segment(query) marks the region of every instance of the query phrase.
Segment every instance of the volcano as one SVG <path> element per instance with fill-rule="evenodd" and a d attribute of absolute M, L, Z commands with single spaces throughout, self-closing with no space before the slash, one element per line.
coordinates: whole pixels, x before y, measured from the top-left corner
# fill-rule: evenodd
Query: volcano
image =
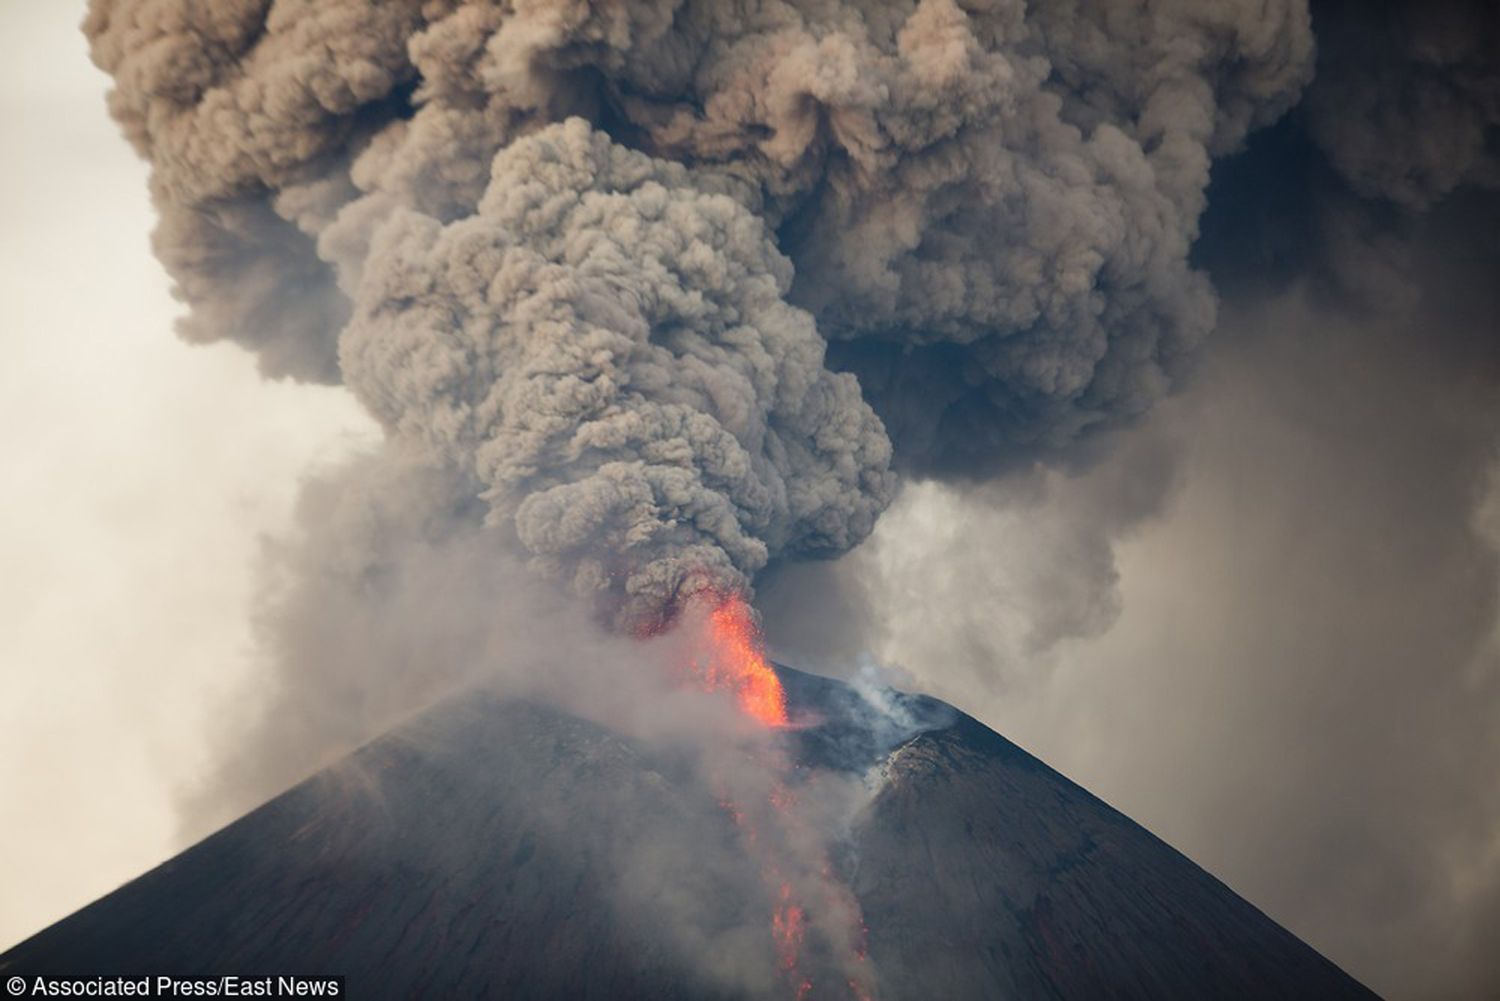
<path fill-rule="evenodd" d="M 785 995 L 771 979 L 757 980 L 755 957 L 772 953 L 761 902 L 742 890 L 755 881 L 722 807 L 689 779 L 679 758 L 552 707 L 475 690 L 440 704 L 152 870 L 0 955 L 0 975 L 346 975 L 349 997 L 701 998 Z M 871 725 L 868 698 L 842 683 L 778 667 L 791 714 L 817 722 L 784 734 L 799 771 L 873 775 L 872 795 L 853 821 L 836 862 L 863 914 L 877 997 L 891 998 L 1372 998 L 1372 993 L 1166 843 L 983 725 L 935 699 L 888 693 L 905 724 L 897 730 Z"/>

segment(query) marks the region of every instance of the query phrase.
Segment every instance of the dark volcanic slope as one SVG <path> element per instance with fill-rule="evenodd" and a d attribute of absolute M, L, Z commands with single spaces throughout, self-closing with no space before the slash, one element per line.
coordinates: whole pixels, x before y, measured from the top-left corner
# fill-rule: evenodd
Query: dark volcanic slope
<path fill-rule="evenodd" d="M 298 786 L 175 858 L 0 956 L 0 973 L 347 974 L 350 996 L 711 997 L 748 978 L 743 957 L 773 956 L 764 918 L 769 904 L 729 889 L 756 883 L 726 814 L 664 760 L 597 726 L 546 708 L 475 692 L 360 750 L 344 765 Z M 798 736 L 798 756 L 810 765 L 850 768 L 881 760 L 888 782 L 857 825 L 848 854 L 883 998 L 1369 998 L 1369 992 L 1160 840 L 978 723 L 926 698 L 904 702 L 928 729 L 899 742 L 856 721 L 858 698 L 840 684 L 786 671 L 793 704 L 828 721 Z"/>
<path fill-rule="evenodd" d="M 602 821 L 646 812 L 678 818 L 683 829 L 728 826 L 714 805 L 679 795 L 628 743 L 592 724 L 540 707 L 476 693 L 356 752 L 347 764 L 306 781 L 150 872 L 0 956 L 5 974 L 347 974 L 350 996 L 613 997 L 620 989 L 667 998 L 702 996 L 636 923 L 617 918 L 602 888 Z M 630 837 L 617 827 L 608 836 Z"/>
<path fill-rule="evenodd" d="M 1370 998 L 1370 992 L 1165 843 L 981 725 L 966 718 L 955 727 L 915 739 L 892 755 L 889 783 L 860 832 L 861 861 L 855 886 L 869 924 L 871 954 L 893 996 L 1059 998 Z"/>

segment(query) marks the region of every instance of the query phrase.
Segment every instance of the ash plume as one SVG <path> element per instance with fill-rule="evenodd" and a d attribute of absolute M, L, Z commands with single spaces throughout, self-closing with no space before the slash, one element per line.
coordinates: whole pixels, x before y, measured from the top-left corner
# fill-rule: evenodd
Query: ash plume
<path fill-rule="evenodd" d="M 1317 86 L 1309 92 L 1306 106 L 1310 136 L 1358 195 L 1391 201 L 1414 212 L 1427 209 L 1461 186 L 1500 187 L 1500 153 L 1494 133 L 1500 125 L 1500 78 L 1495 67 L 1500 45 L 1500 11 L 1483 0 L 1441 0 L 1431 3 L 1405 3 L 1389 0 L 1367 5 L 1339 0 L 1319 7 L 1318 38 L 1322 52 Z"/>
<path fill-rule="evenodd" d="M 496 531 L 627 628 L 652 627 L 701 587 L 745 588 L 772 559 L 841 554 L 867 536 L 896 490 L 892 469 L 973 478 L 1140 415 L 1180 380 L 1215 314 L 1209 281 L 1188 262 L 1211 162 L 1290 106 L 1312 70 L 1309 18 L 1300 4 L 1053 4 L 922 2 L 460 4 L 444 2 L 188 5 L 157 0 L 96 0 L 85 24 L 96 62 L 116 78 L 110 108 L 153 168 L 152 191 L 163 216 L 154 243 L 190 310 L 182 330 L 191 340 L 229 338 L 256 351 L 267 374 L 347 383 L 389 431 L 476 482 Z"/>

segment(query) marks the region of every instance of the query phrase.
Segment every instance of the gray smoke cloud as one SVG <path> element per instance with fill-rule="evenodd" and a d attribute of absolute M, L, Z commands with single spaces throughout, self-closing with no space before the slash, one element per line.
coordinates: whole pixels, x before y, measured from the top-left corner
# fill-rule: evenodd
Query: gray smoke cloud
<path fill-rule="evenodd" d="M 1048 472 L 1040 505 L 1030 484 L 974 492 L 934 486 L 901 498 L 864 548 L 826 569 L 836 579 L 783 596 L 780 577 L 762 588 L 769 629 L 788 651 L 836 640 L 793 612 L 820 591 L 844 588 L 870 624 L 815 650 L 831 666 L 862 649 L 907 671 L 910 685 L 960 704 L 1149 827 L 1386 998 L 1489 998 L 1500 984 L 1493 946 L 1500 929 L 1500 812 L 1495 763 L 1500 752 L 1500 402 L 1492 282 L 1496 256 L 1481 243 L 1500 215 L 1466 199 L 1404 248 L 1419 263 L 1404 273 L 1413 309 L 1389 310 L 1384 299 L 1360 307 L 1308 277 L 1273 294 L 1226 295 L 1217 346 L 1195 385 L 1165 406 L 1105 460 L 1076 478 Z M 1171 455 L 1173 468 L 1150 476 L 1142 456 Z M 1367 250 L 1364 267 L 1388 275 L 1392 262 Z"/>
<path fill-rule="evenodd" d="M 110 108 L 153 168 L 153 193 L 163 215 L 155 245 L 191 309 L 183 330 L 190 339 L 229 338 L 256 350 L 267 373 L 346 382 L 390 431 L 477 481 L 496 529 L 623 624 L 640 629 L 670 617 L 686 595 L 705 587 L 743 589 L 772 559 L 840 554 L 866 537 L 895 492 L 891 468 L 973 477 L 1141 415 L 1179 380 L 1215 315 L 1208 279 L 1187 262 L 1212 162 L 1290 106 L 1312 71 L 1309 17 L 1301 4 L 1188 4 L 852 3 L 388 3 L 184 5 L 153 0 L 98 0 L 85 23 L 95 61 L 117 80 Z"/>
<path fill-rule="evenodd" d="M 1485 0 L 1446 0 L 1421 4 L 1392 1 L 1364 4 L 1342 0 L 1325 4 L 1320 10 L 1318 39 L 1322 52 L 1317 86 L 1309 92 L 1306 108 L 1310 135 L 1330 161 L 1360 195 L 1389 200 L 1411 210 L 1426 209 L 1462 185 L 1500 187 L 1500 152 L 1493 134 L 1500 121 L 1500 80 L 1496 73 L 1496 53 L 1500 51 L 1500 14 Z"/>
<path fill-rule="evenodd" d="M 775 554 L 842 552 L 867 535 L 891 494 L 890 445 L 852 377 L 822 367 L 823 344 L 809 315 L 782 300 L 791 272 L 757 219 L 734 200 L 693 189 L 684 170 L 618 146 L 577 118 L 517 141 L 495 158 L 489 187 L 475 214 L 444 227 L 428 216 L 404 212 L 380 227 L 360 281 L 356 314 L 341 338 L 341 366 L 358 396 L 399 436 L 422 442 L 459 468 L 474 467 L 500 522 L 544 565 L 584 594 L 605 591 L 623 575 L 627 621 L 648 621 L 700 576 L 723 588 L 739 588 Z"/>

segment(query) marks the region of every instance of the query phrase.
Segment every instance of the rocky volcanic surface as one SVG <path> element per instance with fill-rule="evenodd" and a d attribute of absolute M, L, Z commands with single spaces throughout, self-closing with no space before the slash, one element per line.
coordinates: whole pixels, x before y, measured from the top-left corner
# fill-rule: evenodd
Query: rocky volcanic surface
<path fill-rule="evenodd" d="M 176 857 L 0 956 L 0 974 L 346 974 L 349 997 L 451 997 L 704 998 L 736 995 L 725 984 L 751 984 L 750 993 L 786 994 L 775 975 L 766 901 L 743 889 L 760 883 L 729 816 L 689 775 L 690 764 L 553 709 L 476 691 L 445 703 L 261 807 Z M 900 725 L 883 726 L 854 691 L 839 683 L 782 669 L 793 713 L 824 721 L 790 736 L 804 769 L 882 772 L 879 792 L 858 816 L 838 860 L 862 907 L 880 998 L 1370 998 L 1370 992 L 1165 843 L 992 731 L 933 699 L 895 697 Z"/>

